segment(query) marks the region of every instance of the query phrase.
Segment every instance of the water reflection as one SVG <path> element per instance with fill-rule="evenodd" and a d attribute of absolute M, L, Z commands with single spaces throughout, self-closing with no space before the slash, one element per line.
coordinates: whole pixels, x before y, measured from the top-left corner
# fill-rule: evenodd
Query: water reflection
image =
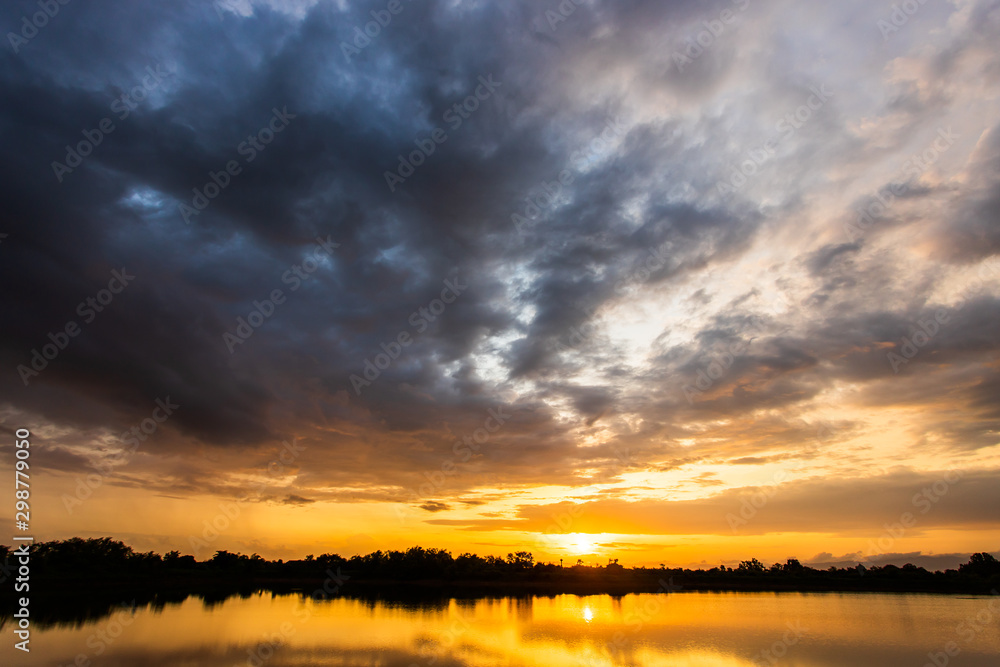
<path fill-rule="evenodd" d="M 638 665 L 741 667 L 769 664 L 805 667 L 919 665 L 954 641 L 961 652 L 952 664 L 967 667 L 996 666 L 1000 657 L 1000 602 L 997 598 L 918 595 L 726 593 L 679 593 L 660 595 L 523 597 L 425 600 L 373 597 L 313 601 L 302 593 L 242 592 L 236 595 L 144 600 L 108 607 L 104 601 L 79 612 L 86 615 L 36 625 L 29 661 L 8 642 L 0 648 L 0 664 L 68 665 L 85 660 L 108 667 L 140 665 L 240 665 L 276 667 L 376 665 L 391 667 L 430 667 L 503 665 L 559 667 Z M 978 625 L 959 627 L 978 617 Z"/>

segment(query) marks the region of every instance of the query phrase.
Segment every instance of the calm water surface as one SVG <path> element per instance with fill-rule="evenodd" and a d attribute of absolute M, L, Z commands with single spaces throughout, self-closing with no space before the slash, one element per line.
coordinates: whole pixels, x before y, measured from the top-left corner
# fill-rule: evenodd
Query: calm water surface
<path fill-rule="evenodd" d="M 124 609 L 89 622 L 51 626 L 33 632 L 30 657 L 14 649 L 9 620 L 4 626 L 0 665 L 71 665 L 82 657 L 95 667 L 246 665 L 276 667 L 337 666 L 433 667 L 513 665 L 554 667 L 592 665 L 747 667 L 754 665 L 885 667 L 930 665 L 928 654 L 935 654 L 939 667 L 997 667 L 1000 663 L 1000 597 L 854 594 L 680 593 L 665 595 L 523 597 L 456 600 L 441 603 L 407 604 L 345 598 L 316 602 L 298 595 L 257 594 L 210 605 L 195 597 L 157 609 L 150 606 Z"/>

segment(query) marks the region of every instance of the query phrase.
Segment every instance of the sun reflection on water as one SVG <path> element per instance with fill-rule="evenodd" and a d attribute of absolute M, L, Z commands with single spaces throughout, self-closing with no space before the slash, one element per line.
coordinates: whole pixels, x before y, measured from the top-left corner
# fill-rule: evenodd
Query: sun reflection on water
<path fill-rule="evenodd" d="M 873 595 L 692 593 L 663 595 L 568 595 L 453 599 L 423 604 L 372 599 L 340 598 L 319 602 L 297 595 L 258 594 L 206 606 L 203 600 L 191 598 L 159 608 L 139 607 L 120 634 L 101 656 L 101 667 L 132 667 L 137 664 L 184 664 L 188 667 L 214 667 L 221 664 L 248 664 L 246 657 L 268 639 L 266 667 L 342 667 L 346 665 L 394 665 L 488 667 L 502 663 L 511 667 L 623 667 L 752 667 L 797 624 L 809 629 L 808 639 L 785 647 L 787 664 L 802 667 L 830 667 L 828 651 L 834 651 L 853 667 L 882 667 L 886 664 L 920 664 L 921 657 L 950 641 L 953 628 L 992 601 L 987 599 Z M 37 664 L 72 664 L 89 638 L 120 621 L 101 618 L 78 626 L 58 625 L 41 629 Z M 995 667 L 1000 653 L 1000 637 L 983 632 L 963 652 L 963 667 Z M 0 646 L 0 664 L 17 664 L 12 646 Z"/>

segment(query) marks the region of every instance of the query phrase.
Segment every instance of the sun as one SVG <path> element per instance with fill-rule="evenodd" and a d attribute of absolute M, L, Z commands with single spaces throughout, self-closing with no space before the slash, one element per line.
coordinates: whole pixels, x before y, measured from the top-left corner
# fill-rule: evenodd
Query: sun
<path fill-rule="evenodd" d="M 589 555 L 594 554 L 597 548 L 596 540 L 596 536 L 584 533 L 572 533 L 565 536 L 566 541 L 565 546 L 568 551 L 575 555 Z"/>

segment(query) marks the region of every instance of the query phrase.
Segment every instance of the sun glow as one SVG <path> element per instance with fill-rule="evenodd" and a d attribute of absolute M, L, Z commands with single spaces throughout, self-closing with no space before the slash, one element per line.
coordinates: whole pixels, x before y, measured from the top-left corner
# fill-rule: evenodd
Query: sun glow
<path fill-rule="evenodd" d="M 571 553 L 575 555 L 593 555 L 597 550 L 597 536 L 585 533 L 572 533 L 565 536 L 565 548 Z"/>

